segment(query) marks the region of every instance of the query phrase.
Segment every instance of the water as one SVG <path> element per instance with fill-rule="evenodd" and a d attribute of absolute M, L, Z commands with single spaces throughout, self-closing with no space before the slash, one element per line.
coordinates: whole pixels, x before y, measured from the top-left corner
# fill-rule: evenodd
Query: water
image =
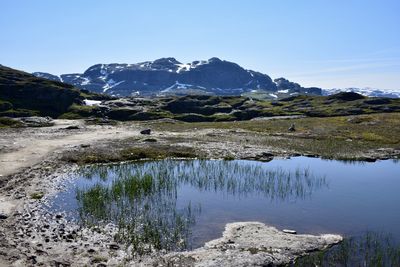
<path fill-rule="evenodd" d="M 148 233 L 150 239 L 162 247 L 173 250 L 200 247 L 207 241 L 220 236 L 226 223 L 238 221 L 259 221 L 279 228 L 295 229 L 299 233 L 321 234 L 326 233 L 336 233 L 348 236 L 360 236 L 367 232 L 388 233 L 396 242 L 400 241 L 400 214 L 399 209 L 400 193 L 400 164 L 392 160 L 381 161 L 370 163 L 332 161 L 315 158 L 296 157 L 289 159 L 276 159 L 270 162 L 206 160 L 175 161 L 171 160 L 85 167 L 75 174 L 75 182 L 70 185 L 54 199 L 51 209 L 68 211 L 71 218 L 84 223 L 99 224 L 105 221 L 123 222 L 124 230 L 121 238 L 129 238 L 128 223 L 134 221 L 134 228 L 150 222 L 151 227 L 138 229 L 140 233 Z M 105 190 L 92 190 L 96 186 Z M 139 244 L 145 240 L 133 240 Z M 142 179 L 148 173 L 149 179 Z M 103 201 L 97 201 L 100 196 Z"/>

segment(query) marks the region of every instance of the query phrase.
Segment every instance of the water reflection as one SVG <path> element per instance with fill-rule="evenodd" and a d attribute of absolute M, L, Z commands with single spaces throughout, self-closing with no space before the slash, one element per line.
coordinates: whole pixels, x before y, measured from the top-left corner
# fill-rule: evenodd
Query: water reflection
<path fill-rule="evenodd" d="M 381 266 L 383 267 L 400 266 L 400 246 L 390 234 L 371 232 L 367 232 L 360 236 L 346 239 L 338 245 L 325 251 L 317 252 L 299 259 L 291 267 L 328 266 L 344 267 L 357 266 L 363 266 L 367 267 L 372 266 Z"/>
<path fill-rule="evenodd" d="M 79 215 L 79 220 L 86 225 L 99 225 L 109 222 L 113 222 L 117 224 L 119 230 L 116 239 L 123 241 L 132 246 L 134 253 L 142 254 L 153 249 L 180 250 L 189 247 L 191 228 L 195 223 L 196 214 L 200 213 L 200 208 L 190 202 L 178 208 L 177 201 L 179 190 L 185 186 L 202 192 L 211 191 L 239 198 L 245 198 L 257 195 L 269 200 L 288 201 L 310 198 L 313 192 L 328 185 L 324 176 L 315 176 L 308 168 L 289 171 L 278 167 L 270 168 L 265 164 L 257 164 L 247 161 L 193 160 L 186 161 L 168 160 L 112 165 L 95 165 L 82 168 L 77 173 L 83 178 L 91 181 L 91 183 L 79 186 L 76 190 L 76 196 Z"/>

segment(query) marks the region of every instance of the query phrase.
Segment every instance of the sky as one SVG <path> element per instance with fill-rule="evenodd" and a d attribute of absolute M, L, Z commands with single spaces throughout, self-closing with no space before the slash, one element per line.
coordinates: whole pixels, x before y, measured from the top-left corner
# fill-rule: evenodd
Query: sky
<path fill-rule="evenodd" d="M 191 0 L 34 0 L 0 0 L 0 64 L 29 72 L 42 71 L 57 74 L 82 72 L 92 65 L 99 63 L 133 63 L 165 57 L 174 57 L 183 63 L 216 57 L 237 63 L 245 68 L 268 74 L 272 78 L 285 77 L 304 86 L 316 86 L 326 88 L 365 87 L 400 90 L 400 0 Z"/>

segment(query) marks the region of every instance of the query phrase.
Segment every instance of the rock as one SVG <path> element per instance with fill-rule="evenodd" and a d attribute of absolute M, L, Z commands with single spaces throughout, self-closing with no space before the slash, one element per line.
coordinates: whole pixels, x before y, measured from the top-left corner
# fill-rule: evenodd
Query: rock
<path fill-rule="evenodd" d="M 51 117 L 40 117 L 34 116 L 32 117 L 24 117 L 16 119 L 23 123 L 24 126 L 31 127 L 47 127 L 55 125 Z"/>
<path fill-rule="evenodd" d="M 28 256 L 27 260 L 28 258 L 28 262 L 29 260 L 34 266 L 37 262 L 37 256 L 33 255 L 29 256 Z"/>
<path fill-rule="evenodd" d="M 55 260 L 54 262 L 54 266 L 59 267 L 66 267 L 71 266 L 71 263 L 67 261 L 61 260 Z"/>
<path fill-rule="evenodd" d="M 140 130 L 140 134 L 146 135 L 150 135 L 151 133 L 151 129 L 145 129 L 141 131 Z"/>
<path fill-rule="evenodd" d="M 113 243 L 114 244 L 110 244 L 109 247 L 110 249 L 115 250 L 121 249 L 119 248 L 121 247 L 117 244 Z"/>
<path fill-rule="evenodd" d="M 293 132 L 296 131 L 294 122 L 292 125 L 291 123 L 291 125 L 288 129 L 289 132 Z"/>
<path fill-rule="evenodd" d="M 157 139 L 151 138 L 146 138 L 148 139 L 144 139 L 143 142 L 154 142 L 152 143 L 157 142 Z"/>
<path fill-rule="evenodd" d="M 159 261 L 157 266 L 199 266 L 203 267 L 214 266 L 229 266 L 233 267 L 246 266 L 285 266 L 297 258 L 303 256 L 307 253 L 325 249 L 344 240 L 341 236 L 328 234 L 319 236 L 307 235 L 289 235 L 280 231 L 273 227 L 257 222 L 240 222 L 227 224 L 222 238 L 216 239 L 206 243 L 203 247 L 187 252 L 175 252 L 167 254 Z"/>
<path fill-rule="evenodd" d="M 80 127 L 78 125 L 71 125 L 66 127 L 63 129 L 70 130 L 80 129 Z"/>
<path fill-rule="evenodd" d="M 0 220 L 4 220 L 8 218 L 8 216 L 2 213 L 0 213 Z"/>
<path fill-rule="evenodd" d="M 263 152 L 262 155 L 264 157 L 274 157 L 274 154 L 267 152 Z"/>
<path fill-rule="evenodd" d="M 284 229 L 281 231 L 288 234 L 296 234 L 298 233 L 294 230 Z"/>

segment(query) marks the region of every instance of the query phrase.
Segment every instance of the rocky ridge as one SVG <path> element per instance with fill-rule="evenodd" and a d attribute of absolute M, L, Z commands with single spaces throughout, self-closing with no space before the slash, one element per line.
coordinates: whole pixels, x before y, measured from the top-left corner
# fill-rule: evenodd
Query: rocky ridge
<path fill-rule="evenodd" d="M 35 72 L 34 75 L 52 80 L 60 80 L 63 82 L 71 84 L 81 89 L 121 96 L 142 95 L 194 94 L 235 95 L 240 95 L 247 92 L 251 92 L 259 90 L 269 92 L 276 92 L 280 90 L 286 90 L 290 93 L 315 94 L 321 95 L 321 88 L 303 88 L 299 84 L 290 82 L 284 78 L 280 78 L 274 81 L 267 75 L 262 73 L 251 70 L 247 70 L 235 63 L 219 59 L 215 57 L 207 60 L 200 60 L 189 63 L 182 63 L 171 57 L 167 58 L 162 58 L 152 61 L 147 61 L 134 64 L 97 64 L 90 67 L 83 73 L 63 74 L 59 76 L 41 72 Z"/>

